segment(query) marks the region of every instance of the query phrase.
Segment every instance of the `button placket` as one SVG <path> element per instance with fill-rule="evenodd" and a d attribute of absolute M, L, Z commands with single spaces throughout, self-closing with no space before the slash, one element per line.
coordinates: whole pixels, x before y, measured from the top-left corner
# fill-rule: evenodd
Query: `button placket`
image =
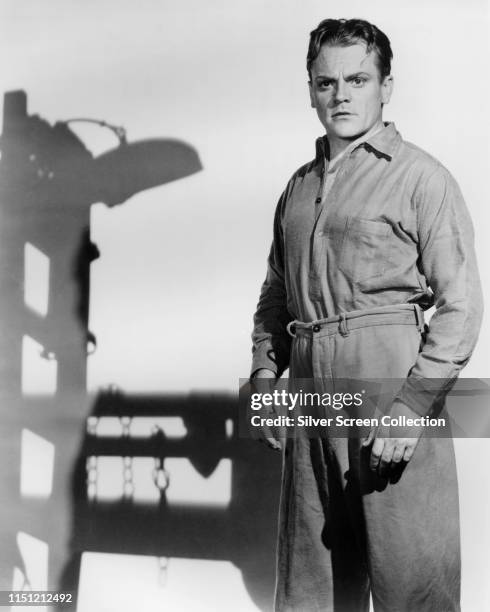
<path fill-rule="evenodd" d="M 323 166 L 323 167 L 321 171 L 321 178 L 320 182 L 319 191 L 317 192 L 317 196 L 315 200 L 315 204 L 317 205 L 321 204 L 323 199 L 324 193 L 325 179 L 327 172 L 327 162 L 325 158 L 324 157 Z"/>

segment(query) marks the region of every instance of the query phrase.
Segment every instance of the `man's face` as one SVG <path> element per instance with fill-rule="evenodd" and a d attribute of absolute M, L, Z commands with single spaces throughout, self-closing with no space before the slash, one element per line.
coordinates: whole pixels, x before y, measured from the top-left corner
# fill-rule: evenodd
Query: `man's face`
<path fill-rule="evenodd" d="M 351 141 L 361 136 L 382 120 L 382 104 L 389 102 L 393 85 L 392 76 L 387 76 L 381 82 L 375 52 L 366 53 L 366 45 L 362 42 L 347 47 L 323 45 L 311 68 L 310 97 L 312 107 L 316 109 L 318 116 L 330 139 L 345 141 Z"/>

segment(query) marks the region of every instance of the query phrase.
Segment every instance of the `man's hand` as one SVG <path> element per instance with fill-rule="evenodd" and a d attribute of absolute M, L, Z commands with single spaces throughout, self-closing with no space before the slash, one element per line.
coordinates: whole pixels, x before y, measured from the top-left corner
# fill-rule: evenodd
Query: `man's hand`
<path fill-rule="evenodd" d="M 399 468 L 402 462 L 408 463 L 412 457 L 423 431 L 423 426 L 392 427 L 379 425 L 379 427 L 372 428 L 368 437 L 364 440 L 362 446 L 367 447 L 372 444 L 370 460 L 370 468 L 381 476 L 387 476 L 392 472 Z M 390 417 L 393 418 L 404 416 L 411 419 L 419 416 L 401 401 L 395 399 L 390 412 Z"/>
<path fill-rule="evenodd" d="M 269 392 L 272 386 L 271 379 L 276 380 L 276 374 L 272 371 L 264 368 L 256 371 L 253 375 L 251 382 L 252 387 L 259 393 Z M 280 442 L 268 426 L 264 425 L 256 428 L 259 433 L 259 441 L 266 443 L 269 448 L 280 451 L 282 447 Z M 271 408 L 271 416 L 275 416 Z M 261 380 L 265 382 L 260 383 Z"/>

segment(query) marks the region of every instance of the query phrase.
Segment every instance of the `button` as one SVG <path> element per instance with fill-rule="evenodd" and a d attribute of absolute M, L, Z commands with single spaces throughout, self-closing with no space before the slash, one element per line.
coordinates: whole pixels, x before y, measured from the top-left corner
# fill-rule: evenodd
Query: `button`
<path fill-rule="evenodd" d="M 315 201 L 316 204 L 320 204 L 321 202 L 321 197 L 317 197 Z"/>
<path fill-rule="evenodd" d="M 312 329 L 314 333 L 315 332 L 319 332 L 321 330 L 321 326 L 319 324 L 315 324 Z"/>
<path fill-rule="evenodd" d="M 323 230 L 319 230 L 321 231 L 318 231 L 317 235 L 319 236 L 323 236 L 324 233 Z"/>

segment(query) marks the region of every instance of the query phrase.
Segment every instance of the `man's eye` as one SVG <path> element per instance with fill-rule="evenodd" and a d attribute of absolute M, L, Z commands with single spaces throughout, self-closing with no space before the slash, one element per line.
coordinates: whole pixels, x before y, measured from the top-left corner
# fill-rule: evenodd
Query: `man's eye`
<path fill-rule="evenodd" d="M 332 86 L 332 82 L 330 81 L 322 81 L 318 82 L 319 89 L 326 89 Z"/>
<path fill-rule="evenodd" d="M 363 86 L 365 83 L 366 82 L 364 78 L 359 77 L 355 77 L 351 82 L 354 86 L 359 87 Z"/>

